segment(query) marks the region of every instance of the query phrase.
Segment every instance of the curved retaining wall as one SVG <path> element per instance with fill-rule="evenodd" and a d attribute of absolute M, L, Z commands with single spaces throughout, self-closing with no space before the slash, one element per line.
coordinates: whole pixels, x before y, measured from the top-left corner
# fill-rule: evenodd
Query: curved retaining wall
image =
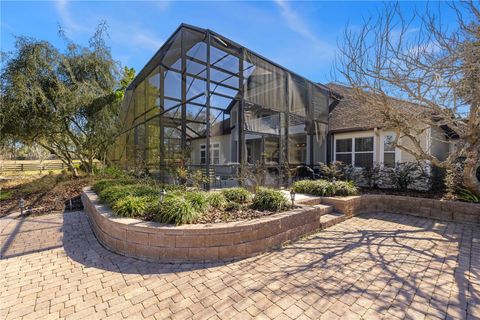
<path fill-rule="evenodd" d="M 332 197 L 322 197 L 321 203 L 335 207 L 335 210 L 349 216 L 365 213 L 382 212 L 389 213 L 406 214 L 423 217 L 463 223 L 467 223 L 480 224 L 480 204 L 422 198 L 390 195 L 363 195 L 338 198 Z"/>
<path fill-rule="evenodd" d="M 246 221 L 212 224 L 204 224 L 175 226 L 127 218 L 119 218 L 114 216 L 109 207 L 99 202 L 98 196 L 89 188 L 85 188 L 81 196 L 85 211 L 89 217 L 92 228 L 99 241 L 110 250 L 124 255 L 155 260 L 174 262 L 195 261 L 209 261 L 228 260 L 248 257 L 261 253 L 304 235 L 312 233 L 320 228 L 320 216 L 331 211 L 331 207 L 322 205 L 304 206 L 294 210 L 252 220 Z"/>

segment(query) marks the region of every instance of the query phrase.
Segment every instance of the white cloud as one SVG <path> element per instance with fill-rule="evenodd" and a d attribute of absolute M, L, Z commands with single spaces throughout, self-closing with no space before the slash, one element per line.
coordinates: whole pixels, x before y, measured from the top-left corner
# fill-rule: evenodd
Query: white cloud
<path fill-rule="evenodd" d="M 304 20 L 294 9 L 290 7 L 289 3 L 283 0 L 275 0 L 275 2 L 279 8 L 282 16 L 287 26 L 292 30 L 306 39 L 310 41 L 315 52 L 325 58 L 332 58 L 335 50 L 335 46 L 317 37 Z"/>
<path fill-rule="evenodd" d="M 162 11 L 166 10 L 170 5 L 171 3 L 171 1 L 163 0 L 165 1 L 155 1 L 155 5 Z"/>
<path fill-rule="evenodd" d="M 76 32 L 86 30 L 82 26 L 75 21 L 72 16 L 69 9 L 69 4 L 67 0 L 59 0 L 55 1 L 55 6 L 60 18 L 60 23 L 62 28 L 64 29 L 68 36 L 72 36 L 72 34 Z"/>
<path fill-rule="evenodd" d="M 153 36 L 141 31 L 134 31 L 129 37 L 131 38 L 130 43 L 134 45 L 134 46 L 151 49 L 155 49 L 156 50 L 160 48 L 160 47 L 163 43 L 163 41 L 154 36 Z"/>
<path fill-rule="evenodd" d="M 303 20 L 290 6 L 288 3 L 283 0 L 275 0 L 276 4 L 280 7 L 281 13 L 287 24 L 292 30 L 310 40 L 317 41 L 317 39 Z"/>

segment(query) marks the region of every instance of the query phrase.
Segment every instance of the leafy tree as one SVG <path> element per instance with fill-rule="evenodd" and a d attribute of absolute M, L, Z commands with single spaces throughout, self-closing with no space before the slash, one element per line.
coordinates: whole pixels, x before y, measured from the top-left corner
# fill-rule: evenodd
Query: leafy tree
<path fill-rule="evenodd" d="M 17 37 L 14 51 L 4 55 L 4 60 L 1 76 L 1 94 L 2 102 L 0 135 L 2 139 L 14 139 L 28 144 L 36 143 L 61 159 L 73 173 L 77 173 L 73 163 L 74 158 L 79 159 L 86 172 L 93 172 L 93 159 L 103 159 L 107 148 L 115 140 L 119 106 L 126 88 L 134 75 L 133 69 L 125 68 L 122 76 L 118 63 L 113 58 L 105 40 L 107 36 L 105 24 L 100 24 L 86 47 L 74 43 L 64 37 L 67 43 L 64 53 L 48 42 L 26 37 Z"/>
<path fill-rule="evenodd" d="M 463 163 L 462 184 L 476 194 L 480 196 L 480 182 L 476 176 L 480 166 L 480 11 L 477 0 L 459 4 L 453 3 L 450 8 L 457 19 L 457 26 L 446 26 L 440 14 L 435 14 L 428 10 L 423 14 L 414 13 L 412 18 L 406 18 L 398 4 L 387 4 L 379 16 L 366 19 L 363 27 L 354 29 L 347 28 L 339 49 L 338 72 L 351 86 L 356 99 L 363 101 L 383 116 L 385 126 L 396 130 L 395 146 L 411 154 L 419 161 L 428 161 L 435 166 L 448 170 L 453 170 L 459 160 Z M 451 139 L 435 138 L 451 144 L 452 151 L 446 159 L 438 158 L 421 145 L 421 138 L 432 128 L 439 132 L 446 130 Z M 397 97 L 405 100 L 388 98 L 389 96 Z"/>

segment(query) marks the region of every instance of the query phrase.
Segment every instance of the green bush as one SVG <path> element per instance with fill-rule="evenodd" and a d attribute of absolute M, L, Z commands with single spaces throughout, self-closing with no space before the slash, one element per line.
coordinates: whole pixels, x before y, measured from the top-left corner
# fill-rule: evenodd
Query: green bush
<path fill-rule="evenodd" d="M 105 189 L 109 187 L 116 186 L 121 185 L 119 186 L 131 185 L 135 183 L 134 180 L 130 179 L 123 178 L 121 179 L 106 179 L 100 180 L 94 183 L 92 189 L 97 193 L 99 193 Z"/>
<path fill-rule="evenodd" d="M 240 188 L 236 187 L 238 188 L 233 188 L 225 189 L 221 191 L 227 201 L 242 204 L 250 202 L 252 197 L 251 193 L 247 190 L 243 188 Z"/>
<path fill-rule="evenodd" d="M 201 213 L 205 212 L 209 208 L 209 204 L 207 196 L 205 192 L 189 192 L 185 193 L 185 198 L 197 212 Z"/>
<path fill-rule="evenodd" d="M 302 180 L 294 183 L 293 190 L 298 193 L 302 193 L 315 195 L 320 196 L 329 196 L 333 195 L 333 188 L 332 183 L 326 180 Z"/>
<path fill-rule="evenodd" d="M 302 180 L 294 183 L 293 188 L 294 192 L 301 193 L 310 194 L 318 196 L 345 196 L 356 195 L 358 192 L 358 190 L 354 183 L 349 181 L 338 181 L 316 180 Z"/>
<path fill-rule="evenodd" d="M 133 195 L 140 197 L 145 196 L 155 197 L 159 197 L 159 190 L 151 186 L 141 184 L 139 185 L 133 185 L 129 186 L 130 189 Z"/>
<path fill-rule="evenodd" d="M 355 184 L 351 181 L 334 181 L 332 182 L 333 190 L 333 195 L 336 196 L 348 196 L 357 195 L 358 193 L 358 189 Z"/>
<path fill-rule="evenodd" d="M 230 201 L 228 201 L 225 206 L 225 210 L 228 211 L 238 211 L 242 209 L 242 204 L 236 202 Z"/>
<path fill-rule="evenodd" d="M 114 204 L 116 201 L 122 198 L 127 196 L 131 196 L 132 194 L 131 186 L 118 185 L 115 185 L 104 188 L 101 192 L 100 190 L 99 195 L 100 199 L 110 205 Z"/>
<path fill-rule="evenodd" d="M 179 196 L 172 196 L 166 198 L 159 206 L 159 210 L 154 216 L 154 220 L 159 222 L 166 223 L 173 223 L 178 225 L 182 224 L 191 223 L 200 216 L 199 212 L 195 210 L 191 203 L 186 199 Z"/>
<path fill-rule="evenodd" d="M 207 199 L 210 206 L 214 208 L 221 209 L 225 208 L 227 204 L 227 201 L 223 193 L 217 192 L 213 192 L 209 194 Z"/>
<path fill-rule="evenodd" d="M 148 207 L 148 203 L 154 200 L 150 197 L 145 197 L 127 196 L 117 200 L 114 204 L 112 208 L 118 216 L 127 217 L 136 217 L 143 216 L 147 207 Z"/>
<path fill-rule="evenodd" d="M 282 192 L 277 190 L 264 188 L 260 188 L 255 195 L 251 206 L 253 209 L 265 211 L 271 211 L 276 212 L 282 210 L 288 206 L 288 200 Z"/>

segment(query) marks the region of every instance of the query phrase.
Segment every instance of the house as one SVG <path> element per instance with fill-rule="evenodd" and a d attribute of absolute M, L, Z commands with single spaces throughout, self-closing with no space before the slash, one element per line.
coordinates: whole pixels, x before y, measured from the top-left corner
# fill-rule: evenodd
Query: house
<path fill-rule="evenodd" d="M 393 166 L 399 162 L 415 162 L 414 156 L 398 148 L 394 147 L 392 143 L 395 139 L 395 131 L 386 126 L 381 113 L 354 94 L 352 88 L 333 83 L 327 84 L 339 101 L 333 105 L 330 111 L 329 125 L 330 147 L 331 152 L 329 159 L 333 161 L 340 161 L 351 164 L 355 167 L 370 167 L 375 163 L 380 163 L 386 166 Z M 448 130 L 437 127 L 429 126 L 421 135 L 419 140 L 422 148 L 439 159 L 444 160 L 449 154 L 451 145 L 448 141 Z M 412 108 L 412 112 L 418 112 L 419 107 L 399 99 L 389 98 L 400 104 L 402 108 L 407 109 L 409 104 Z M 399 140 L 402 144 L 409 145 L 407 140 Z"/>
<path fill-rule="evenodd" d="M 345 87 L 315 83 L 210 30 L 182 24 L 148 62 L 127 89 L 122 106 L 120 118 L 121 133 L 108 154 L 109 159 L 125 169 L 141 169 L 160 176 L 163 181 L 171 181 L 173 167 L 180 165 L 199 170 L 224 180 L 234 178 L 238 165 L 263 163 L 267 170 L 270 183 L 281 181 L 282 169 L 287 166 L 309 165 L 313 166 L 333 160 L 344 161 L 358 167 L 371 165 L 374 161 L 392 164 L 398 161 L 408 161 L 409 156 L 391 147 L 392 132 L 383 127 L 380 119 L 369 113 L 369 108 L 352 100 Z M 436 152 L 443 152 L 443 146 L 431 145 L 432 140 L 426 135 L 425 146 Z"/>

